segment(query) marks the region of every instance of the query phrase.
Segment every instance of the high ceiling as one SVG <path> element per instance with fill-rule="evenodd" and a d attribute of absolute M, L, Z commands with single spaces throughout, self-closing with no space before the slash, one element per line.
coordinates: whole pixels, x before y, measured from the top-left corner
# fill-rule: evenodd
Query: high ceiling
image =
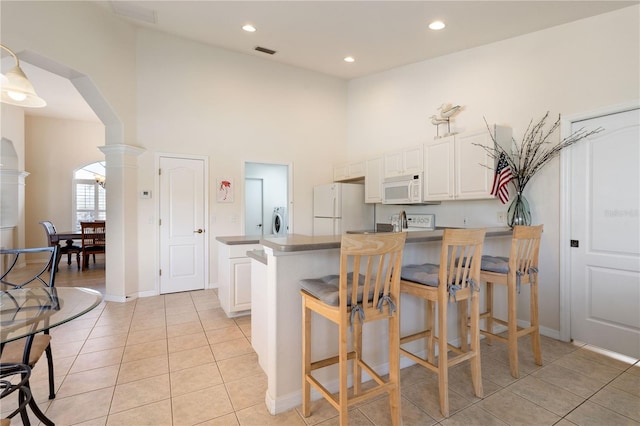
<path fill-rule="evenodd" d="M 214 46 L 346 79 L 351 79 L 555 26 L 640 3 L 636 1 L 152 1 L 94 1 L 95 4 L 138 26 L 150 28 Z M 23 68 L 49 106 L 29 113 L 43 115 L 70 114 L 78 107 L 58 104 L 61 81 L 47 80 L 46 72 L 24 64 Z M 444 21 L 447 28 L 436 32 L 426 26 L 435 19 Z M 258 46 L 277 51 L 273 56 L 254 50 Z M 249 34 L 240 27 L 250 23 L 258 30 Z M 349 64 L 342 59 L 347 56 L 355 57 L 355 62 Z M 62 98 L 69 99 L 68 91 Z"/>

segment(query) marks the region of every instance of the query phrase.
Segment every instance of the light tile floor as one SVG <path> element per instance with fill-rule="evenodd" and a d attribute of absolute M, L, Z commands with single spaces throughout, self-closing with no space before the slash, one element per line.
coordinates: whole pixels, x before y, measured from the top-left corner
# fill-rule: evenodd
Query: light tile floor
<path fill-rule="evenodd" d="M 47 399 L 47 363 L 42 361 L 33 369 L 32 386 L 38 404 L 57 425 L 338 425 L 337 412 L 325 401 L 312 403 L 312 416 L 304 419 L 297 408 L 275 416 L 269 415 L 264 404 L 267 381 L 251 345 L 250 317 L 228 319 L 220 307 L 215 290 L 205 290 L 142 298 L 125 303 L 104 303 L 86 315 L 52 330 L 57 396 L 52 402 Z M 438 409 L 437 376 L 415 365 L 401 370 L 403 425 L 640 425 L 640 365 L 637 360 L 617 359 L 585 345 L 565 343 L 542 336 L 543 367 L 534 365 L 529 339 L 520 339 L 520 380 L 512 378 L 508 369 L 506 346 L 499 343 L 490 346 L 482 342 L 482 373 L 485 396 L 482 400 L 473 395 L 468 364 L 457 366 L 449 372 L 451 416 L 444 420 Z M 390 421 L 386 396 L 350 409 L 349 425 L 389 425 Z M 56 285 L 88 286 L 104 290 L 104 277 L 99 265 L 91 265 L 92 270 L 80 273 L 62 263 Z M 10 409 L 3 400 L 2 413 Z M 11 424 L 22 424 L 17 416 Z"/>

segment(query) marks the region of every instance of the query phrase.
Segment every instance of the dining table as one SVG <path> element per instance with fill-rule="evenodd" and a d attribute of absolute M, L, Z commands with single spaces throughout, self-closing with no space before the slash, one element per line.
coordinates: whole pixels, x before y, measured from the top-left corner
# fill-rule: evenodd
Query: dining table
<path fill-rule="evenodd" d="M 4 290 L 0 291 L 0 347 L 9 342 L 23 338 L 27 338 L 26 346 L 30 349 L 30 344 L 35 334 L 46 331 L 66 323 L 85 314 L 98 306 L 103 300 L 102 294 L 96 290 L 79 287 L 31 287 Z M 37 405 L 35 399 L 31 398 L 29 406 L 38 419 L 45 425 L 54 425 L 54 422 L 47 418 Z M 29 358 L 28 348 L 23 361 Z"/>

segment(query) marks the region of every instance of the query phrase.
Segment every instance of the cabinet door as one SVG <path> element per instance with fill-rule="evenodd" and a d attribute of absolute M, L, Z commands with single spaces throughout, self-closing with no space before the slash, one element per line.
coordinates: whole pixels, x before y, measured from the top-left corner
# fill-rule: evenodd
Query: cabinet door
<path fill-rule="evenodd" d="M 346 163 L 341 163 L 343 164 L 334 165 L 333 170 L 333 181 L 336 182 L 347 180 L 349 175 L 349 165 Z"/>
<path fill-rule="evenodd" d="M 381 157 L 366 160 L 365 171 L 365 203 L 381 203 L 382 201 L 383 164 L 383 158 Z"/>
<path fill-rule="evenodd" d="M 384 177 L 392 177 L 399 176 L 403 175 L 403 151 L 396 151 L 384 154 Z"/>
<path fill-rule="evenodd" d="M 456 150 L 455 159 L 456 181 L 456 198 L 461 200 L 470 199 L 486 199 L 495 198 L 490 194 L 493 181 L 494 167 L 494 161 L 482 146 L 474 145 L 493 146 L 493 141 L 487 130 L 465 133 L 456 136 Z"/>
<path fill-rule="evenodd" d="M 349 164 L 348 167 L 348 174 L 350 179 L 354 179 L 361 178 L 365 176 L 365 162 L 363 161 L 357 161 L 359 162 L 354 162 Z"/>
<path fill-rule="evenodd" d="M 333 170 L 333 181 L 336 182 L 348 181 L 360 179 L 364 177 L 365 173 L 365 161 L 356 161 L 358 162 L 347 163 L 343 163 L 334 165 Z"/>
<path fill-rule="evenodd" d="M 415 147 L 409 148 L 403 151 L 403 174 L 408 175 L 421 173 L 423 170 L 423 148 L 421 145 Z"/>
<path fill-rule="evenodd" d="M 423 171 L 423 150 L 422 145 L 406 148 L 402 150 L 386 153 L 384 156 L 384 177 L 391 177 L 409 175 L 420 173 Z"/>
<path fill-rule="evenodd" d="M 249 258 L 238 258 L 230 260 L 231 276 L 231 298 L 232 302 L 231 311 L 239 311 L 251 309 L 251 262 Z"/>
<path fill-rule="evenodd" d="M 452 199 L 454 196 L 454 135 L 449 137 L 441 138 L 425 143 L 424 150 L 424 168 L 423 201 L 443 201 Z"/>

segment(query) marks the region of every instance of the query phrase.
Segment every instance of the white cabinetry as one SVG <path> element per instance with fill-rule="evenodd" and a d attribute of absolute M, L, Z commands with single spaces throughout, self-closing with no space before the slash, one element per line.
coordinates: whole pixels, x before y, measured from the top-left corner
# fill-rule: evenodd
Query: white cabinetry
<path fill-rule="evenodd" d="M 386 153 L 384 156 L 384 178 L 399 176 L 410 175 L 420 173 L 423 171 L 423 147 L 422 145 Z"/>
<path fill-rule="evenodd" d="M 262 246 L 258 244 L 232 244 L 218 243 L 218 295 L 221 307 L 229 317 L 248 314 L 251 307 L 251 262 L 246 252 L 250 250 L 262 249 Z"/>
<path fill-rule="evenodd" d="M 363 178 L 365 175 L 365 161 L 356 161 L 358 162 L 343 163 L 333 166 L 333 181 L 336 182 L 347 181 L 359 179 Z"/>
<path fill-rule="evenodd" d="M 377 157 L 366 160 L 365 169 L 365 203 L 381 203 L 382 201 L 383 166 L 384 161 L 383 157 Z"/>
<path fill-rule="evenodd" d="M 454 161 L 455 141 L 454 136 L 448 136 L 424 143 L 424 164 L 423 201 L 438 201 L 454 199 Z"/>
<path fill-rule="evenodd" d="M 425 170 L 423 188 L 423 201 L 467 200 L 495 198 L 490 194 L 496 162 L 482 146 L 491 146 L 495 145 L 487 128 L 476 131 L 471 131 L 435 140 L 425 143 L 424 152 L 424 160 Z M 492 129 L 498 144 L 510 151 L 512 131 L 509 127 L 495 125 Z"/>

